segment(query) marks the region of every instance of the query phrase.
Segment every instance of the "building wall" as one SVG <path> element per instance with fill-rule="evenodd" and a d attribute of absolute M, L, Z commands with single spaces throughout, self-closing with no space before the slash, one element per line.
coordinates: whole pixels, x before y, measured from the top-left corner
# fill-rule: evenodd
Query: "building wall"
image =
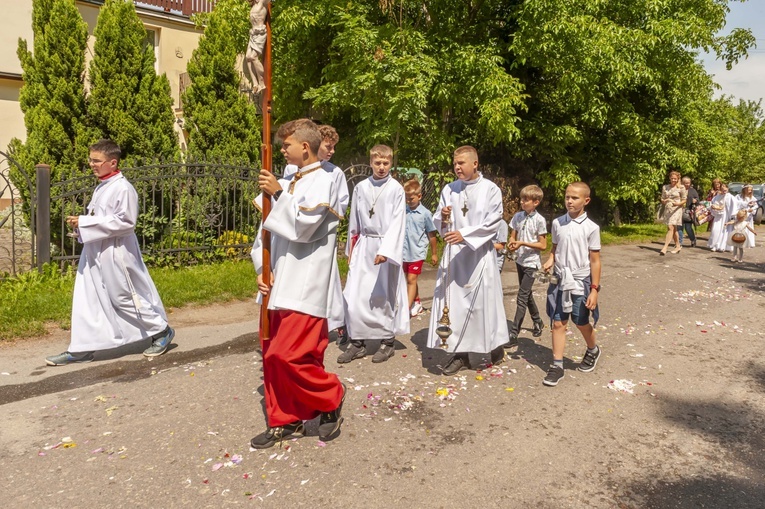
<path fill-rule="evenodd" d="M 22 113 L 18 101 L 18 95 L 22 84 L 20 80 L 22 71 L 17 55 L 18 39 L 22 38 L 28 41 L 28 46 L 32 48 L 33 33 L 31 24 L 32 16 L 32 0 L 1 0 L 4 17 L 3 30 L 0 30 L 0 120 L 0 151 L 5 152 L 11 139 L 15 137 L 24 141 L 26 136 Z M 169 80 L 175 109 L 180 108 L 179 92 L 181 75 L 186 72 L 186 66 L 198 44 L 202 32 L 189 19 L 155 10 L 139 8 L 138 13 L 145 26 L 157 32 L 157 69 L 160 74 L 165 73 Z M 89 63 L 93 53 L 94 31 L 101 2 L 86 0 L 77 0 L 77 7 L 88 25 L 90 37 L 85 62 Z"/>

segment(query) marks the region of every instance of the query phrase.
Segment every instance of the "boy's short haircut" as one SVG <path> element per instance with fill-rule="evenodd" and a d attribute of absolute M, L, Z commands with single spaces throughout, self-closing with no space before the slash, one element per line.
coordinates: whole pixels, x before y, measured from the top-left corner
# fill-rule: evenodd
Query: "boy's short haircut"
<path fill-rule="evenodd" d="M 317 154 L 321 145 L 322 141 L 321 135 L 316 125 L 311 122 L 312 126 L 307 124 L 300 125 L 291 135 L 297 142 L 302 143 L 307 143 L 312 154 Z"/>
<path fill-rule="evenodd" d="M 421 185 L 418 179 L 413 178 L 403 183 L 404 190 L 406 194 L 412 193 L 421 194 Z"/>
<path fill-rule="evenodd" d="M 295 131 L 302 127 L 306 127 L 319 130 L 317 126 L 314 122 L 307 118 L 303 118 L 285 122 L 278 129 L 275 136 L 277 141 L 281 143 L 287 138 L 293 135 Z"/>
<path fill-rule="evenodd" d="M 589 185 L 584 182 L 578 181 L 576 182 L 570 183 L 567 187 L 567 188 L 572 187 L 578 188 L 584 192 L 584 197 L 590 197 L 591 195 L 591 189 Z"/>
<path fill-rule="evenodd" d="M 322 137 L 322 141 L 329 140 L 333 144 L 337 144 L 339 141 L 339 136 L 335 128 L 329 125 L 320 125 L 319 130 Z"/>
<path fill-rule="evenodd" d="M 118 144 L 112 140 L 106 139 L 101 139 L 96 142 L 88 147 L 89 151 L 102 153 L 111 159 L 115 159 L 119 161 L 121 157 L 121 150 Z"/>
<path fill-rule="evenodd" d="M 462 154 L 468 154 L 476 161 L 478 161 L 478 155 L 477 151 L 474 147 L 465 145 L 467 146 L 462 146 L 455 149 L 454 154 L 455 157 Z"/>
<path fill-rule="evenodd" d="M 526 199 L 541 202 L 544 196 L 542 189 L 536 185 L 528 185 L 521 189 L 520 194 L 520 199 Z"/>
<path fill-rule="evenodd" d="M 377 144 L 371 148 L 370 153 L 370 160 L 375 157 L 393 159 L 393 152 L 392 148 L 386 145 L 382 144 Z"/>

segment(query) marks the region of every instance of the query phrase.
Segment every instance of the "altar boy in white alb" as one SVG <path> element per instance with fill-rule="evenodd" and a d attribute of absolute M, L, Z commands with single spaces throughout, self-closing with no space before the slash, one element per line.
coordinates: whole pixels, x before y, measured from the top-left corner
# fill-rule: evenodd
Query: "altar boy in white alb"
<path fill-rule="evenodd" d="M 175 334 L 168 324 L 164 308 L 155 286 L 143 262 L 134 229 L 138 214 L 138 196 L 132 185 L 127 181 L 118 168 L 121 151 L 118 145 L 110 140 L 101 140 L 89 147 L 89 165 L 100 182 L 95 189 L 85 216 L 67 216 L 67 221 L 83 244 L 75 281 L 71 323 L 71 341 L 67 351 L 45 359 L 48 365 L 56 366 L 93 360 L 95 351 L 109 349 L 150 338 L 154 342 L 143 354 L 147 356 L 158 356 L 166 351 Z"/>
<path fill-rule="evenodd" d="M 332 261 L 336 254 L 336 237 L 339 220 L 337 194 L 331 175 L 322 169 L 317 153 L 321 140 L 319 131 L 312 121 L 304 124 L 283 140 L 283 152 L 288 163 L 297 165 L 300 170 L 286 178 L 277 180 L 268 170 L 260 170 L 259 187 L 272 196 L 272 211 L 262 225 L 252 252 L 260 294 L 270 294 L 268 312 L 271 328 L 271 338 L 261 338 L 265 400 L 268 428 L 253 438 L 249 444 L 256 449 L 268 448 L 288 437 L 295 438 L 303 436 L 305 429 L 303 422 L 320 415 L 319 437 L 324 440 L 334 437 L 339 431 L 342 422 L 341 411 L 345 390 L 337 376 L 324 369 L 324 353 L 328 344 L 327 320 L 331 308 L 329 287 L 332 281 Z M 264 280 L 262 233 L 263 229 L 271 232 L 271 280 Z M 256 204 L 262 203 L 262 194 Z"/>
<path fill-rule="evenodd" d="M 478 156 L 474 147 L 464 146 L 454 151 L 454 171 L 459 180 L 446 185 L 442 191 L 438 207 L 433 217 L 435 225 L 448 244 L 438 271 L 428 338 L 429 348 L 439 348 L 442 340 L 436 333 L 444 306 L 449 306 L 452 334 L 446 339 L 449 351 L 455 354 L 443 368 L 443 374 L 448 376 L 472 367 L 468 353 L 491 354 L 491 362 L 496 364 L 504 358 L 503 345 L 508 342 L 508 332 L 499 272 L 496 268 L 496 257 L 493 240 L 498 232 L 503 210 L 501 189 L 493 183 L 484 178 L 478 170 Z M 448 289 L 449 300 L 444 301 Z"/>
<path fill-rule="evenodd" d="M 322 168 L 332 177 L 337 195 L 338 201 L 337 213 L 343 218 L 349 203 L 349 192 L 345 173 L 330 161 L 340 137 L 337 132 L 332 126 L 326 125 L 318 126 L 322 139 L 318 154 Z M 332 283 L 329 288 L 331 307 L 331 313 L 328 319 L 329 332 L 336 331 L 338 344 L 346 343 L 347 337 L 344 325 L 344 307 L 341 281 L 336 257 L 332 260 Z M 293 134 L 300 127 L 311 121 L 307 119 L 298 119 L 281 125 L 276 134 L 277 141 L 282 141 Z M 284 170 L 284 179 L 295 173 L 298 169 L 296 165 L 288 164 Z"/>
<path fill-rule="evenodd" d="M 346 325 L 352 344 L 336 359 L 340 363 L 347 363 L 366 356 L 366 342 L 370 340 L 381 341 L 381 346 L 372 358 L 375 363 L 387 361 L 394 353 L 394 336 L 409 333 L 409 310 L 406 283 L 402 267 L 406 220 L 406 206 L 405 193 L 402 185 L 390 176 L 393 152 L 387 145 L 377 145 L 370 150 L 370 162 L 374 175 L 354 187 L 348 231 L 349 240 L 346 251 L 350 258 L 348 276 L 344 292 Z"/>

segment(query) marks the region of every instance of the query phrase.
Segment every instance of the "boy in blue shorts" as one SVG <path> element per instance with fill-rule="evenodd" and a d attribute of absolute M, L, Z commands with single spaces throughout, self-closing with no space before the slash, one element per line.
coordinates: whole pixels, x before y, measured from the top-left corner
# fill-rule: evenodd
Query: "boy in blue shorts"
<path fill-rule="evenodd" d="M 407 203 L 406 218 L 406 225 L 402 268 L 406 277 L 410 316 L 414 317 L 424 313 L 419 297 L 417 280 L 422 271 L 422 267 L 426 256 L 428 244 L 430 245 L 431 261 L 433 265 L 438 265 L 436 230 L 431 213 L 421 204 L 422 194 L 420 182 L 415 178 L 404 183 L 404 189 Z"/>
<path fill-rule="evenodd" d="M 600 252 L 601 247 L 599 226 L 589 219 L 584 209 L 590 201 L 590 187 L 582 182 L 574 182 L 567 187 L 565 195 L 566 214 L 554 220 L 552 226 L 552 250 L 542 269 L 549 272 L 552 268 L 559 280 L 558 285 L 550 284 L 547 294 L 547 312 L 552 322 L 553 361 L 542 384 L 555 387 L 564 376 L 563 360 L 566 338 L 566 328 L 570 317 L 581 333 L 587 345 L 587 349 L 581 362 L 577 369 L 582 372 L 594 371 L 602 350 L 596 345 L 595 331 L 589 320 L 591 310 L 595 326 L 599 318 L 598 303 L 601 271 Z"/>

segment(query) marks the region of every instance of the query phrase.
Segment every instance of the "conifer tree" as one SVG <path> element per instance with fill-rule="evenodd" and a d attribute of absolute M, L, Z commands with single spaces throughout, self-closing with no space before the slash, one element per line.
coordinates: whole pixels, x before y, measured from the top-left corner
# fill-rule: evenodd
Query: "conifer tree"
<path fill-rule="evenodd" d="M 91 123 L 99 132 L 101 137 L 109 138 L 117 142 L 123 150 L 123 159 L 160 157 L 166 159 L 175 157 L 178 153 L 178 142 L 173 127 L 174 119 L 169 81 L 165 75 L 158 76 L 155 70 L 155 58 L 153 45 L 146 42 L 147 32 L 136 12 L 133 1 L 117 0 L 106 0 L 100 11 L 95 31 L 94 57 L 90 64 L 90 91 L 88 113 Z"/>
<path fill-rule="evenodd" d="M 19 99 L 26 127 L 26 141 L 22 143 L 19 139 L 12 139 L 8 152 L 31 174 L 35 164 L 44 163 L 51 165 L 51 182 L 57 182 L 76 174 L 83 166 L 87 157 L 86 100 L 84 89 L 85 51 L 87 45 L 88 29 L 73 0 L 33 0 L 32 19 L 33 35 L 32 52 L 28 46 L 28 41 L 19 38 L 17 53 L 22 67 L 24 84 L 21 89 Z M 16 172 L 10 174 L 26 203 L 28 196 L 26 180 Z"/>
<path fill-rule="evenodd" d="M 237 64 L 237 54 L 245 52 L 248 36 L 248 3 L 244 0 L 219 0 L 211 14 L 207 17 L 204 33 L 187 67 L 191 83 L 183 98 L 185 123 L 189 133 L 189 152 L 196 155 L 212 156 L 227 159 L 243 159 L 252 163 L 259 161 L 260 127 L 255 108 L 239 90 L 241 77 Z"/>

